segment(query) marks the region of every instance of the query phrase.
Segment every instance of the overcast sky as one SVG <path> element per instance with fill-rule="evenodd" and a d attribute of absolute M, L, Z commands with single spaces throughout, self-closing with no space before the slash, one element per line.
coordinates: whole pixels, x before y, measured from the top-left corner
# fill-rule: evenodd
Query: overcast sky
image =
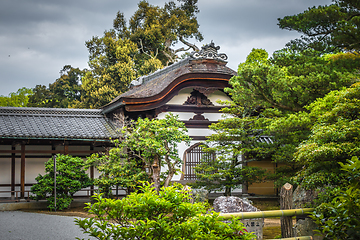
<path fill-rule="evenodd" d="M 58 78 L 60 69 L 65 65 L 71 65 L 80 69 L 87 68 L 88 52 L 84 41 L 90 40 L 92 36 L 102 36 L 104 31 L 112 28 L 112 23 L 118 10 L 123 12 L 128 20 L 136 10 L 138 1 L 131 0 L 0 0 L 0 95 L 7 95 L 11 92 L 15 92 L 22 87 L 34 88 L 38 83 L 47 86 Z M 199 0 L 198 5 L 200 12 L 197 16 L 200 26 L 200 30 L 205 40 L 199 43 L 193 39 L 189 39 L 199 47 L 212 41 L 221 48 L 219 52 L 228 54 L 228 66 L 236 70 L 239 63 L 244 61 L 252 48 L 265 48 L 270 54 L 274 51 L 283 48 L 288 41 L 299 36 L 298 33 L 279 29 L 277 25 L 277 18 L 297 14 L 312 6 L 325 5 L 331 4 L 331 0 Z M 149 0 L 148 2 L 153 5 L 164 6 L 165 0 Z"/>

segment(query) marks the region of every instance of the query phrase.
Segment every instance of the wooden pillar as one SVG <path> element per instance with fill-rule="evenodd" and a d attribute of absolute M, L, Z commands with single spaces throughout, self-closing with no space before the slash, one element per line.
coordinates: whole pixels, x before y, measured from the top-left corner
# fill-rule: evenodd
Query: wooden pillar
<path fill-rule="evenodd" d="M 64 145 L 64 155 L 68 155 L 69 149 L 68 150 L 69 145 L 68 147 L 68 142 L 65 142 Z"/>
<path fill-rule="evenodd" d="M 23 142 L 21 145 L 21 166 L 20 183 L 21 187 L 20 192 L 20 197 L 22 200 L 25 196 L 25 145 Z"/>
<path fill-rule="evenodd" d="M 243 195 L 247 195 L 248 193 L 248 182 L 244 181 L 242 185 L 242 193 Z M 245 158 L 243 154 L 241 154 L 241 155 L 242 167 L 246 167 L 247 165 L 247 161 L 246 163 Z"/>
<path fill-rule="evenodd" d="M 12 156 L 11 159 L 11 199 L 14 200 L 15 198 L 15 161 L 16 155 L 14 152 L 10 155 Z M 14 144 L 12 147 L 13 152 L 14 151 L 16 150 L 16 146 Z"/>
<path fill-rule="evenodd" d="M 93 181 L 94 177 L 94 166 L 90 166 L 90 177 Z M 94 185 L 91 185 L 90 188 L 90 194 L 91 196 L 94 195 Z M 94 146 L 92 144 L 90 147 L 91 152 L 92 151 L 94 150 Z"/>
<path fill-rule="evenodd" d="M 292 208 L 293 192 L 293 187 L 291 184 L 287 183 L 281 188 L 280 193 L 280 209 L 283 210 L 290 209 Z M 293 237 L 293 230 L 292 217 L 282 217 L 280 218 L 281 222 L 281 232 L 282 238 L 289 238 Z"/>

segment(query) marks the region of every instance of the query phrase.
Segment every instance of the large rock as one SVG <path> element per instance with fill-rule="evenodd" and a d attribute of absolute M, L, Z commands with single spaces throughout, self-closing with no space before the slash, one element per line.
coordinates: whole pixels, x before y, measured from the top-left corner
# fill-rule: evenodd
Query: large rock
<path fill-rule="evenodd" d="M 228 197 L 222 196 L 220 197 L 219 197 L 214 200 L 213 207 L 215 212 L 225 213 L 246 212 L 251 212 L 260 211 L 260 210 L 250 204 L 250 202 L 245 199 L 242 199 L 238 197 L 230 196 Z M 248 232 L 252 232 L 256 235 L 257 239 L 258 240 L 262 240 L 263 238 L 263 233 L 264 219 L 260 218 L 255 218 L 257 219 L 242 219 L 241 221 L 244 225 Z M 231 222 L 229 221 L 223 221 L 226 222 Z"/>
<path fill-rule="evenodd" d="M 310 207 L 308 206 L 311 205 L 312 205 L 314 200 L 317 196 L 319 192 L 320 191 L 312 190 L 306 190 L 300 186 L 298 186 L 293 193 L 293 209 Z"/>
<path fill-rule="evenodd" d="M 260 210 L 250 204 L 247 200 L 239 198 L 239 197 L 230 196 L 228 197 L 223 196 L 219 197 L 214 200 L 213 207 L 215 212 L 226 213 L 245 212 L 249 212 L 260 211 Z"/>
<path fill-rule="evenodd" d="M 306 190 L 302 187 L 298 186 L 293 193 L 293 209 L 312 207 L 313 207 L 314 201 L 317 197 L 320 192 L 320 190 Z M 316 230 L 318 229 L 317 225 L 314 223 L 312 219 L 306 216 L 299 216 L 298 215 L 296 224 L 294 226 L 294 234 L 296 237 L 303 236 L 312 236 L 314 240 L 322 240 L 324 237 L 316 234 Z"/>

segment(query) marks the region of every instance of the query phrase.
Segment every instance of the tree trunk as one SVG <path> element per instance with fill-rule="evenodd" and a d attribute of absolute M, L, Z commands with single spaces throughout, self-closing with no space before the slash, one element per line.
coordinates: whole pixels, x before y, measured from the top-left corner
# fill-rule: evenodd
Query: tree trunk
<path fill-rule="evenodd" d="M 157 157 L 156 156 L 152 165 L 153 175 L 152 173 L 152 178 L 154 185 L 156 191 L 159 192 L 160 190 L 160 176 L 161 170 L 160 159 Z"/>
<path fill-rule="evenodd" d="M 290 209 L 292 208 L 293 192 L 293 187 L 291 184 L 287 183 L 281 188 L 280 195 L 280 209 L 283 210 Z M 293 230 L 292 217 L 281 217 L 281 232 L 282 238 L 288 238 L 293 237 Z"/>

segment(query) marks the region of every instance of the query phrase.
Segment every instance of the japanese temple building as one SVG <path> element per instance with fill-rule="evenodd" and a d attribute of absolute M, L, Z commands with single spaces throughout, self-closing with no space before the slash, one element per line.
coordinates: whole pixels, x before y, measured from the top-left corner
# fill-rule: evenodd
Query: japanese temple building
<path fill-rule="evenodd" d="M 151 74 L 132 81 L 130 89 L 100 109 L 17 108 L 13 107 L 0 107 L 0 198 L 27 198 L 31 187 L 35 182 L 35 178 L 39 173 L 44 175 L 44 163 L 53 155 L 59 153 L 85 157 L 97 152 L 102 152 L 112 146 L 110 138 L 114 139 L 118 136 L 117 129 L 119 120 L 126 117 L 133 119 L 148 117 L 162 119 L 168 112 L 178 115 L 180 120 L 184 122 L 192 139 L 190 146 L 183 144 L 178 145 L 179 155 L 183 160 L 182 175 L 175 176 L 172 180 L 183 182 L 197 180 L 193 169 L 202 157 L 202 152 L 199 146 L 212 132 L 207 128 L 210 124 L 216 122 L 224 117 L 219 111 L 223 106 L 219 104 L 217 100 L 232 100 L 222 89 L 229 87 L 228 80 L 237 73 L 226 66 L 227 55 L 218 53 L 218 48 L 212 43 L 203 47 L 200 52 L 194 52 L 188 57 L 180 61 Z M 274 183 L 256 184 L 249 188 L 249 192 L 264 195 L 275 195 Z M 275 170 L 275 165 L 269 161 L 254 163 L 270 170 Z M 93 169 L 89 169 L 90 177 L 96 177 L 97 173 Z"/>

